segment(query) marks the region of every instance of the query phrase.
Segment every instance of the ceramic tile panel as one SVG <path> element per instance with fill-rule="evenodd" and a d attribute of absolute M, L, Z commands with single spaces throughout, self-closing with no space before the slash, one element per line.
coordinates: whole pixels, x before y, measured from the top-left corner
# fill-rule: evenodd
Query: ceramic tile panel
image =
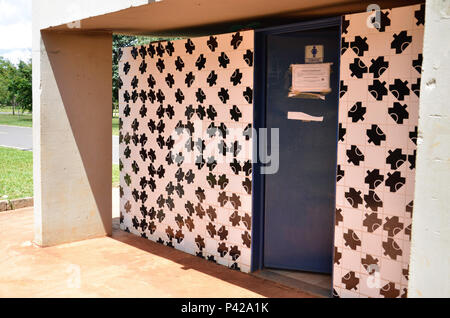
<path fill-rule="evenodd" d="M 249 272 L 251 261 L 252 174 L 252 144 L 251 135 L 247 134 L 253 123 L 253 30 L 235 33 L 156 43 L 123 49 L 120 61 L 120 159 L 121 229 L 234 269 Z"/>
<path fill-rule="evenodd" d="M 403 297 L 407 296 L 411 223 L 413 206 L 416 148 L 424 20 L 424 4 L 381 11 L 379 28 L 371 28 L 375 21 L 370 19 L 370 12 L 343 16 L 341 62 L 341 92 L 340 97 L 337 192 L 334 275 L 334 296 L 339 297 Z"/>

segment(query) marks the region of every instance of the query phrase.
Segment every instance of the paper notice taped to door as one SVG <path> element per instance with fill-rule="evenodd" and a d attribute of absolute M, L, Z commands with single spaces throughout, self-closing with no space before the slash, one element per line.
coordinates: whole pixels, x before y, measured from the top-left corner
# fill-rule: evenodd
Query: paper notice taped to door
<path fill-rule="evenodd" d="M 292 83 L 291 92 L 292 94 L 313 93 L 317 93 L 326 94 L 331 92 L 330 83 L 330 72 L 332 63 L 322 63 L 318 64 L 297 64 L 291 65 L 292 77 Z"/>
<path fill-rule="evenodd" d="M 288 112 L 288 119 L 291 120 L 298 120 L 306 122 L 323 122 L 324 117 L 322 116 L 312 116 L 302 112 Z"/>

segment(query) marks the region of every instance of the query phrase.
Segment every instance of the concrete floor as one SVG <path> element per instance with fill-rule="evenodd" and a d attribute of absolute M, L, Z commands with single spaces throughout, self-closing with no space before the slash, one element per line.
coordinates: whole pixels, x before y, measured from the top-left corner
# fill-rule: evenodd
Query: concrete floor
<path fill-rule="evenodd" d="M 283 285 L 298 289 L 318 296 L 327 298 L 332 296 L 332 276 L 328 274 L 313 273 L 309 272 L 296 271 L 272 269 L 267 268 L 254 274 L 255 276 L 279 283 Z"/>
<path fill-rule="evenodd" d="M 284 276 L 317 286 L 326 289 L 331 293 L 332 279 L 331 275 L 315 273 L 296 271 L 281 270 L 271 269 L 271 271 Z"/>
<path fill-rule="evenodd" d="M 242 297 L 313 297 L 307 294 L 258 277 L 234 271 L 187 254 L 118 230 L 118 220 L 115 218 L 113 236 L 95 239 L 42 249 L 32 244 L 33 234 L 33 209 L 25 209 L 0 214 L 0 297 L 194 297 L 223 297 L 227 298 Z"/>

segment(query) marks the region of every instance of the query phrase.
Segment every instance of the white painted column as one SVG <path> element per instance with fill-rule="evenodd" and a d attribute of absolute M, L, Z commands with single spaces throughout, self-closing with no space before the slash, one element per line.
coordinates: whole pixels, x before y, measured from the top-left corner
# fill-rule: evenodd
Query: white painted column
<path fill-rule="evenodd" d="M 424 37 L 423 66 L 420 105 L 420 112 L 416 172 L 416 182 L 414 206 L 412 229 L 412 242 L 409 281 L 409 297 L 450 297 L 450 145 L 450 43 L 449 39 L 450 29 L 450 1 L 440 0 L 431 0 L 426 2 L 425 33 Z"/>
<path fill-rule="evenodd" d="M 112 62 L 112 35 L 108 33 L 45 32 L 41 32 L 39 56 L 35 51 L 34 58 L 35 75 L 34 82 L 34 107 L 33 111 L 34 155 L 35 237 L 36 243 L 42 246 L 48 246 L 108 235 L 112 233 L 112 144 L 111 140 L 112 130 L 111 114 L 112 92 L 111 66 Z"/>

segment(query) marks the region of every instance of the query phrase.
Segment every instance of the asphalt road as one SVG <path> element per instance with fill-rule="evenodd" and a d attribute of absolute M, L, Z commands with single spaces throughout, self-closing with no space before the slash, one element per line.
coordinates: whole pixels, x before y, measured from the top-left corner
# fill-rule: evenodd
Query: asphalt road
<path fill-rule="evenodd" d="M 3 147 L 14 148 L 28 151 L 32 151 L 33 145 L 32 128 L 22 127 L 8 126 L 0 125 L 0 146 Z M 112 136 L 113 150 L 113 164 L 119 164 L 119 140 L 118 136 Z"/>

